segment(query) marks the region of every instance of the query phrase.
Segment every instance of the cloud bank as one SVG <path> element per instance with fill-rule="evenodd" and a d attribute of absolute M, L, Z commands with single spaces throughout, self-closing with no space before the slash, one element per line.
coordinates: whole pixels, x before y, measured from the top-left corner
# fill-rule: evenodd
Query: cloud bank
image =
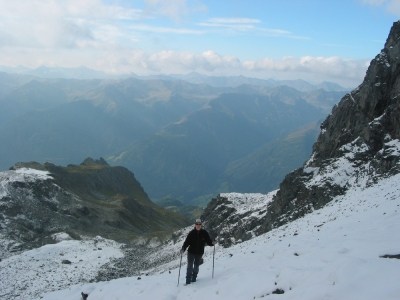
<path fill-rule="evenodd" d="M 196 72 L 212 75 L 242 75 L 263 78 L 290 79 L 301 79 L 318 82 L 323 81 L 335 81 L 347 87 L 354 87 L 361 82 L 369 62 L 365 60 L 354 60 L 337 57 L 308 56 L 272 58 L 244 59 L 236 55 L 220 54 L 216 49 L 191 51 L 177 49 L 149 50 L 144 47 L 149 35 L 154 35 L 177 37 L 204 37 L 211 31 L 223 30 L 244 33 L 251 31 L 262 32 L 265 36 L 292 39 L 303 39 L 284 29 L 263 27 L 261 20 L 254 18 L 209 18 L 190 26 L 182 26 L 180 22 L 191 13 L 208 10 L 200 1 L 177 0 L 172 1 L 146 0 L 143 7 L 124 7 L 113 2 L 109 4 L 100 0 L 76 0 L 62 1 L 40 0 L 22 0 L 16 1 L 0 0 L 0 65 L 9 67 L 22 66 L 33 68 L 45 65 L 51 67 L 86 67 L 112 74 L 125 74 L 134 73 L 142 75 L 165 73 L 170 74 Z M 382 1 L 375 3 L 369 0 L 367 4 L 384 5 L 395 8 L 399 1 Z M 151 23 L 155 18 L 168 18 L 173 23 Z"/>
<path fill-rule="evenodd" d="M 377 7 L 381 6 L 382 7 L 388 12 L 396 16 L 400 17 L 400 1 L 398 0 L 360 0 L 363 4 Z"/>

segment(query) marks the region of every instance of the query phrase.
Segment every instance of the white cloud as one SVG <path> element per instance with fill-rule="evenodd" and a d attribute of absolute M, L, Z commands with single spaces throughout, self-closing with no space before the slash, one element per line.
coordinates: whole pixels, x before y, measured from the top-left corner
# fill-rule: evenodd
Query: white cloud
<path fill-rule="evenodd" d="M 201 22 L 196 25 L 210 29 L 214 29 L 218 31 L 224 32 L 226 31 L 230 33 L 234 32 L 238 33 L 249 32 L 254 32 L 263 36 L 276 37 L 283 37 L 293 39 L 310 39 L 303 36 L 296 35 L 289 31 L 284 29 L 274 28 L 267 28 L 262 26 L 262 21 L 258 19 L 250 18 L 212 18 L 202 22 Z"/>
<path fill-rule="evenodd" d="M 181 74 L 188 73 L 193 71 L 210 75 L 242 75 L 263 78 L 290 79 L 302 79 L 315 82 L 328 81 L 332 81 L 337 82 L 347 87 L 354 87 L 361 83 L 370 61 L 365 60 L 348 60 L 337 57 L 314 57 L 310 56 L 298 57 L 287 57 L 279 59 L 266 58 L 258 60 L 248 60 L 242 61 L 238 57 L 219 54 L 210 50 L 200 53 L 165 51 L 149 54 L 142 51 L 134 51 L 124 54 L 125 59 L 121 60 L 116 57 L 114 61 L 106 60 L 107 65 L 111 63 L 118 72 L 134 72 L 140 74 L 156 74 L 160 73 L 171 74 Z M 111 69 L 101 64 L 97 66 L 104 70 Z"/>
<path fill-rule="evenodd" d="M 167 1 L 161 0 L 146 0 L 146 2 L 151 10 L 153 14 L 160 14 L 176 20 L 180 20 L 182 16 L 186 15 L 188 11 L 188 7 L 186 1 L 187 0 L 171 0 Z"/>
<path fill-rule="evenodd" d="M 129 27 L 134 30 L 141 31 L 156 33 L 170 33 L 177 34 L 196 35 L 205 34 L 205 31 L 198 30 L 194 29 L 183 28 L 165 27 L 157 26 L 153 26 L 145 24 L 136 24 Z"/>
<path fill-rule="evenodd" d="M 208 20 L 208 22 L 218 24 L 256 24 L 261 23 L 261 20 L 252 18 L 212 18 Z"/>
<path fill-rule="evenodd" d="M 260 23 L 261 23 L 261 21 L 256 19 L 242 18 L 213 18 L 204 22 L 200 22 L 198 25 L 205 27 L 228 29 L 238 31 L 247 31 L 256 29 L 256 25 Z"/>
<path fill-rule="evenodd" d="M 117 6 L 103 4 L 100 0 L 88 0 L 84 1 L 76 0 L 65 1 L 37 0 L 24 0 L 14 1 L 0 0 L 0 47 L 8 47 L 12 46 L 34 48 L 66 48 L 94 46 L 105 41 L 109 43 L 115 42 L 124 35 L 123 31 L 115 25 L 115 22 L 128 19 L 138 19 L 141 13 L 141 10 L 130 9 Z"/>
<path fill-rule="evenodd" d="M 97 70 L 114 73 L 136 73 L 140 74 L 201 72 L 212 75 L 245 75 L 265 78 L 290 79 L 300 78 L 317 81 L 326 80 L 337 81 L 350 87 L 360 83 L 367 67 L 367 61 L 346 60 L 336 57 L 290 57 L 274 59 L 243 60 L 236 56 L 220 54 L 214 51 L 197 52 L 193 51 L 170 51 L 174 46 L 173 41 L 163 50 L 141 50 L 152 43 L 158 43 L 157 35 L 175 34 L 175 38 L 179 35 L 192 35 L 203 39 L 210 31 L 255 32 L 259 35 L 272 37 L 301 38 L 284 29 L 263 28 L 261 20 L 254 18 L 211 18 L 202 23 L 200 27 L 162 26 L 149 17 L 162 14 L 167 17 L 177 19 L 204 8 L 199 1 L 170 0 L 172 1 L 146 0 L 147 6 L 144 10 L 110 4 L 97 0 L 73 0 L 65 1 L 43 0 L 20 0 L 16 1 L 0 0 L 0 66 L 17 66 L 36 67 L 41 66 L 78 67 L 83 65 Z M 153 33 L 151 42 L 146 33 Z M 150 15 L 147 10 L 153 10 Z"/>
<path fill-rule="evenodd" d="M 304 56 L 302 57 L 286 57 L 279 59 L 271 59 L 267 58 L 255 61 L 250 60 L 242 63 L 245 69 L 255 74 L 270 74 L 270 77 L 284 79 L 297 79 L 299 78 L 315 82 L 326 81 L 331 81 L 338 82 L 346 86 L 356 86 L 361 82 L 370 61 L 362 60 L 348 60 L 338 57 L 320 57 Z"/>
<path fill-rule="evenodd" d="M 159 15 L 164 16 L 178 22 L 183 20 L 187 16 L 193 13 L 207 10 L 207 7 L 199 1 L 175 0 L 167 0 L 169 1 L 161 0 L 145 0 L 147 6 L 146 13 L 149 15 Z"/>
<path fill-rule="evenodd" d="M 256 60 L 242 60 L 235 56 L 223 55 L 211 50 L 200 53 L 171 51 L 167 50 L 151 53 L 135 49 L 122 48 L 115 45 L 106 49 L 102 48 L 95 52 L 90 49 L 79 49 L 53 50 L 49 49 L 45 51 L 38 49 L 12 48 L 0 49 L 0 65 L 22 65 L 30 67 L 38 67 L 42 65 L 65 67 L 78 67 L 82 65 L 108 73 L 121 74 L 137 73 L 141 75 L 160 74 L 185 74 L 191 72 L 197 72 L 209 75 L 223 75 L 227 76 L 240 75 L 262 78 L 287 79 L 302 79 L 313 82 L 330 81 L 336 82 L 348 87 L 354 87 L 361 83 L 369 63 L 369 60 L 353 60 L 336 57 L 319 57 L 305 56 L 301 57 L 267 58 Z M 7 64 L 3 59 L 7 57 Z"/>
<path fill-rule="evenodd" d="M 399 16 L 400 16 L 400 1 L 398 0 L 360 0 L 361 3 L 365 5 L 374 6 L 376 7 L 381 6 L 388 12 L 394 15 Z"/>
<path fill-rule="evenodd" d="M 393 1 L 389 1 L 387 8 L 388 11 L 397 16 L 400 16 L 400 1 L 396 0 L 391 0 Z"/>

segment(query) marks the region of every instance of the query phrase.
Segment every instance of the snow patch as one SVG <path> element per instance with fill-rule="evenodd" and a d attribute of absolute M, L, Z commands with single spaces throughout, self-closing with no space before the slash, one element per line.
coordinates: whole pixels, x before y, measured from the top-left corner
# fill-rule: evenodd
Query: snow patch
<path fill-rule="evenodd" d="M 307 189 L 309 187 L 322 185 L 328 183 L 342 187 L 349 187 L 355 184 L 365 185 L 368 181 L 367 178 L 363 178 L 362 172 L 356 175 L 354 174 L 361 169 L 367 170 L 369 167 L 369 163 L 362 166 L 354 166 L 353 160 L 355 159 L 357 154 L 363 153 L 369 150 L 368 146 L 364 143 L 358 145 L 358 138 L 352 142 L 342 146 L 339 150 L 343 152 L 343 156 L 331 160 L 327 166 L 318 168 L 320 169 L 306 167 L 302 170 L 306 173 L 313 173 L 313 177 L 306 184 Z"/>
<path fill-rule="evenodd" d="M 21 169 L 4 171 L 0 172 L 0 199 L 8 195 L 8 185 L 13 182 L 33 182 L 37 180 L 44 180 L 53 179 L 48 171 L 44 171 L 28 168 L 19 168 Z"/>
<path fill-rule="evenodd" d="M 225 205 L 231 207 L 235 209 L 237 214 L 241 215 L 250 211 L 258 210 L 266 207 L 267 204 L 272 201 L 273 196 L 277 193 L 278 189 L 274 191 L 267 194 L 255 193 L 221 193 L 220 196 L 227 199 L 230 202 Z"/>
<path fill-rule="evenodd" d="M 94 279 L 100 267 L 114 258 L 122 257 L 123 253 L 120 249 L 122 245 L 110 240 L 107 240 L 97 236 L 96 238 L 82 241 L 73 240 L 63 241 L 59 243 L 46 245 L 36 249 L 24 252 L 21 254 L 9 257 L 0 261 L 0 299 L 9 299 L 17 292 L 18 296 L 11 299 L 32 299 L 38 297 L 44 292 L 66 288 L 72 284 L 86 283 Z"/>
<path fill-rule="evenodd" d="M 56 233 L 50 236 L 57 242 L 59 242 L 67 240 L 73 240 L 69 234 L 62 232 L 58 233 Z"/>
<path fill-rule="evenodd" d="M 380 154 L 384 155 L 385 158 L 392 156 L 400 156 L 400 140 L 396 139 L 394 140 L 392 140 L 384 144 L 384 149 L 380 150 Z"/>
<path fill-rule="evenodd" d="M 39 170 L 28 168 L 22 168 L 15 170 L 15 173 L 18 174 L 26 175 L 36 177 L 34 178 L 44 180 L 51 179 L 52 179 L 49 172 L 47 171 Z"/>

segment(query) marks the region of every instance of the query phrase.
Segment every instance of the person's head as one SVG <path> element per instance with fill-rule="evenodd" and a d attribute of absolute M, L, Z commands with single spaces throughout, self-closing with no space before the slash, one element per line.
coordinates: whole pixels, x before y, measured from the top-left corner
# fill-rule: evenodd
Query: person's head
<path fill-rule="evenodd" d="M 200 230 L 202 226 L 202 222 L 201 219 L 196 219 L 195 222 L 195 228 L 196 230 Z"/>

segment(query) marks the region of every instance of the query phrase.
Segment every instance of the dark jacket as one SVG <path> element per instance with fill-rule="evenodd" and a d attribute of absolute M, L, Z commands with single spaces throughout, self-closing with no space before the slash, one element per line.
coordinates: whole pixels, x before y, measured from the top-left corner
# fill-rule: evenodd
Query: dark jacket
<path fill-rule="evenodd" d="M 197 254 L 201 255 L 204 254 L 204 248 L 206 244 L 213 247 L 213 243 L 207 231 L 203 229 L 198 230 L 194 229 L 192 230 L 191 230 L 186 238 L 182 248 L 185 252 L 186 248 L 188 248 L 188 252 L 193 254 Z"/>

